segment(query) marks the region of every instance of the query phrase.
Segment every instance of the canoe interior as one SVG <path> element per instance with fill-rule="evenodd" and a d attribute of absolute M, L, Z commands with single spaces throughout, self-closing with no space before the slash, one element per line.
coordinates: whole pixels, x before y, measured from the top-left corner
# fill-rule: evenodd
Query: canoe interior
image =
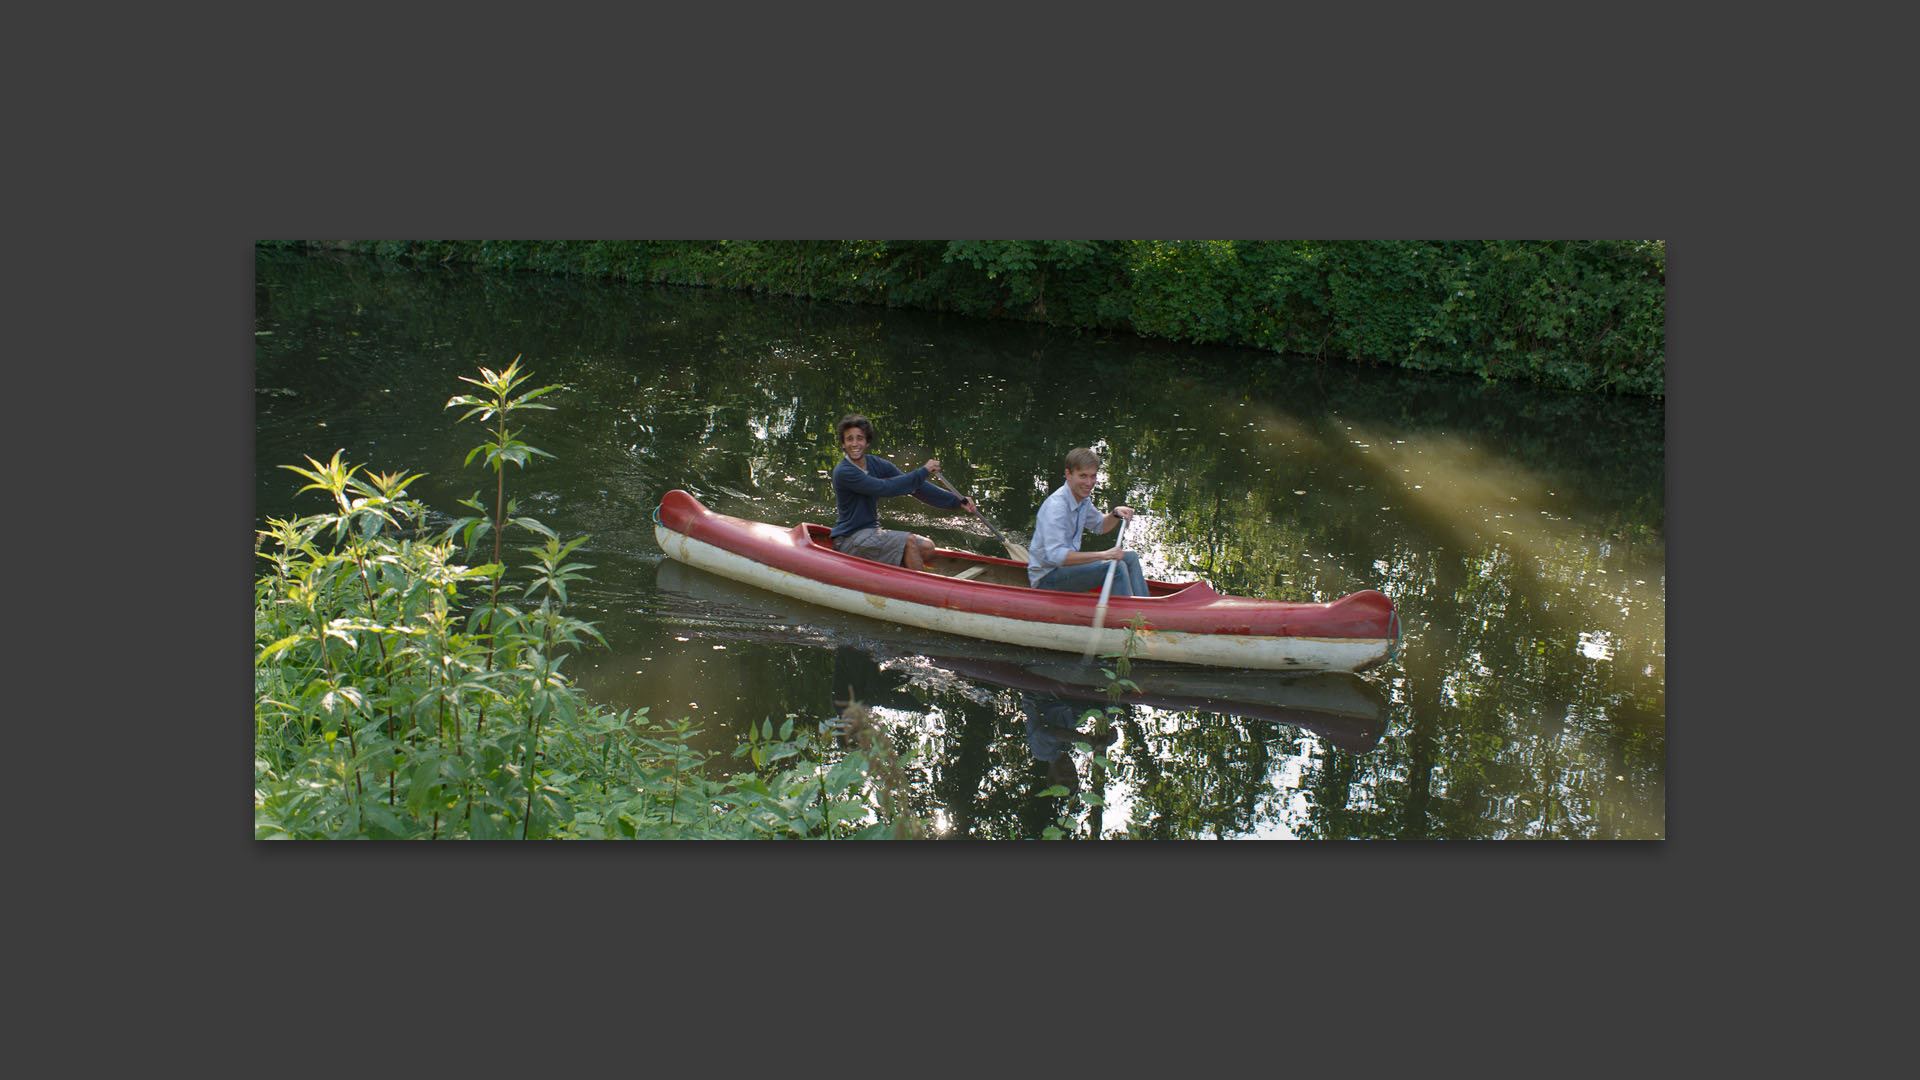
<path fill-rule="evenodd" d="M 978 582 L 1024 588 L 1030 587 L 1025 563 L 961 550 L 938 547 L 934 558 L 921 573 L 947 577 L 959 577 Z M 1194 583 L 1171 583 L 1148 581 L 1149 596 L 1173 595 L 1183 591 Z M 833 549 L 828 527 L 808 523 L 807 528 L 809 539 L 821 548 Z M 1084 591 L 1097 594 L 1100 590 L 1096 587 Z"/>

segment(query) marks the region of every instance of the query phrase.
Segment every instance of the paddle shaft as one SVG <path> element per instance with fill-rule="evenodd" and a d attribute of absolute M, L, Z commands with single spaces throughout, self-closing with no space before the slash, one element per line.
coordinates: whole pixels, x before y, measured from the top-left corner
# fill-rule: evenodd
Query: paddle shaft
<path fill-rule="evenodd" d="M 990 520 L 986 519 L 975 505 L 974 514 L 981 519 L 1009 551 L 1013 554 L 1017 561 L 1026 561 L 1028 556 L 1025 551 L 1005 538 Z M 943 474 L 936 474 L 935 479 L 952 494 L 963 499 L 968 498 L 955 489 L 950 483 L 946 481 Z"/>
<path fill-rule="evenodd" d="M 1103 626 L 1115 573 L 1123 558 L 1110 559 L 1109 569 L 1101 590 L 1087 647 L 1083 652 L 1083 661 L 1092 657 L 1099 633 Z M 1121 548 L 1127 521 L 1122 518 L 1114 546 L 1116 550 Z"/>

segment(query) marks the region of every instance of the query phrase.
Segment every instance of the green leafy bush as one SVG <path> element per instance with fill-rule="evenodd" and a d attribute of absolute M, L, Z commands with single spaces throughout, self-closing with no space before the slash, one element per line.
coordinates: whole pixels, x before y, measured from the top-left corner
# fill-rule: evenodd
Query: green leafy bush
<path fill-rule="evenodd" d="M 258 838 L 715 838 L 915 835 L 910 819 L 874 812 L 869 798 L 889 806 L 897 779 L 868 777 L 871 746 L 843 754 L 794 741 L 792 717 L 775 733 L 770 720 L 741 747 L 751 769 L 716 779 L 714 761 L 690 747 L 691 724 L 655 720 L 647 709 L 610 711 L 582 698 L 562 668 L 569 656 L 602 638 L 592 624 L 566 615 L 568 588 L 592 568 L 571 558 L 587 537 L 564 541 L 506 498 L 505 473 L 545 453 L 525 443 L 507 421 L 548 406 L 538 400 L 559 387 L 527 388 L 517 360 L 502 373 L 481 369 L 476 392 L 447 402 L 492 428 L 473 452 L 497 477 L 491 508 L 477 494 L 463 503 L 477 512 L 428 535 L 426 508 L 407 494 L 418 475 L 368 473 L 340 457 L 287 467 L 330 501 L 325 513 L 269 521 L 255 544 L 267 567 L 255 579 L 255 830 Z M 491 535 L 493 561 L 474 565 L 461 561 Z M 533 542 L 509 549 L 508 532 Z M 507 555 L 527 557 L 509 570 Z"/>

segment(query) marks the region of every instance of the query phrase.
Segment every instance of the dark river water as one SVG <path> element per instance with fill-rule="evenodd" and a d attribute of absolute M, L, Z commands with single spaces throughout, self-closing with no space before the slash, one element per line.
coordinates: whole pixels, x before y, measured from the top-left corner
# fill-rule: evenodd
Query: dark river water
<path fill-rule="evenodd" d="M 1664 838 L 1666 818 L 1664 408 L 1659 401 L 1594 399 L 1400 371 L 1279 360 L 1267 354 L 781 298 L 263 253 L 255 292 L 255 521 L 323 509 L 281 465 L 343 454 L 376 470 L 426 473 L 412 492 L 449 518 L 493 475 L 463 462 L 483 432 L 443 406 L 482 365 L 500 370 L 518 356 L 536 384 L 564 383 L 553 412 L 530 414 L 524 440 L 556 456 L 508 474 L 509 495 L 563 537 L 590 536 L 576 557 L 594 566 L 571 600 L 609 642 L 568 662 L 588 697 L 699 723 L 701 747 L 727 753 L 750 725 L 792 717 L 810 731 L 854 697 L 912 754 L 910 806 L 937 834 L 989 838 L 1036 837 L 1053 825 L 1074 836 L 1157 838 Z M 682 487 L 722 513 L 778 523 L 833 522 L 834 421 L 851 410 L 874 418 L 877 453 L 909 469 L 933 455 L 1008 538 L 1023 544 L 1070 447 L 1093 446 L 1106 462 L 1095 499 L 1139 509 L 1126 540 L 1154 579 L 1206 579 L 1223 593 L 1324 601 L 1367 587 L 1393 597 L 1405 628 L 1398 656 L 1364 673 L 1289 678 L 1168 665 L 1134 665 L 1141 693 L 1121 714 L 1109 769 L 1073 754 L 1081 794 L 1066 800 L 1036 796 L 1048 774 L 1028 738 L 1028 717 L 1078 717 L 1104 700 L 1099 665 L 973 643 L 789 601 L 667 561 L 654 539 L 652 513 L 664 491 Z M 888 498 L 881 520 L 953 547 L 1004 553 L 980 520 Z"/>

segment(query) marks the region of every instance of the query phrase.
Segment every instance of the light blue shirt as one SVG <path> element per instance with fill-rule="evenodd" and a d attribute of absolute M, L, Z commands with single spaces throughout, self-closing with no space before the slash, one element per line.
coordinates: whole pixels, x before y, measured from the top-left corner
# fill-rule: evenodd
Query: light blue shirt
<path fill-rule="evenodd" d="M 1097 528 L 1105 518 L 1105 513 L 1094 506 L 1091 496 L 1084 500 L 1075 500 L 1068 486 L 1063 484 L 1044 500 L 1036 515 L 1036 523 L 1029 550 L 1028 574 L 1030 585 L 1036 586 L 1046 574 L 1063 565 L 1068 554 L 1079 550 L 1084 531 Z"/>

